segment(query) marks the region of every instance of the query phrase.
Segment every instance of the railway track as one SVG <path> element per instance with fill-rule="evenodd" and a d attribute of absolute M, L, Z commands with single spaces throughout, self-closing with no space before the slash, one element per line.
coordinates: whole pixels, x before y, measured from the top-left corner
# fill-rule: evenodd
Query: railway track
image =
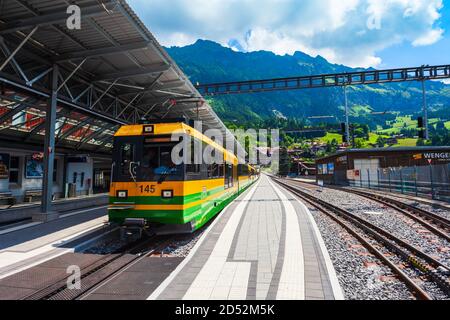
<path fill-rule="evenodd" d="M 365 191 L 345 188 L 340 188 L 329 186 L 326 187 L 328 188 L 354 194 L 379 203 L 387 207 L 389 207 L 406 216 L 440 237 L 450 242 L 450 220 L 432 212 L 410 205 L 398 200 L 387 197 L 377 193 L 370 193 Z M 306 185 L 305 183 L 298 181 L 292 180 L 293 183 L 300 185 Z M 316 189 L 316 185 L 306 184 L 310 187 Z"/>
<path fill-rule="evenodd" d="M 395 263 L 392 259 L 393 255 L 421 274 L 430 282 L 434 284 L 450 298 L 450 282 L 449 275 L 450 267 L 430 256 L 419 249 L 402 240 L 390 233 L 357 216 L 350 212 L 318 198 L 309 193 L 302 190 L 293 183 L 284 182 L 279 179 L 272 177 L 274 181 L 292 192 L 304 201 L 321 211 L 345 229 L 359 241 L 371 252 L 387 265 L 409 288 L 418 299 L 429 300 L 433 300 L 433 295 L 429 293 Z"/>
<path fill-rule="evenodd" d="M 404 214 L 410 218 L 423 225 L 423 226 L 449 241 L 450 241 L 450 220 L 432 212 L 407 204 L 401 201 L 375 193 L 370 193 L 362 190 L 346 189 L 340 189 L 366 198 L 377 202 L 394 209 Z"/>
<path fill-rule="evenodd" d="M 121 252 L 106 255 L 100 259 L 87 266 L 81 270 L 80 288 L 74 289 L 69 288 L 67 281 L 68 277 L 64 277 L 53 283 L 21 299 L 24 300 L 75 300 L 84 298 L 94 291 L 99 287 L 124 271 L 129 267 L 135 264 L 164 247 L 170 240 L 168 237 L 160 237 L 155 235 L 133 243 L 120 250 Z"/>

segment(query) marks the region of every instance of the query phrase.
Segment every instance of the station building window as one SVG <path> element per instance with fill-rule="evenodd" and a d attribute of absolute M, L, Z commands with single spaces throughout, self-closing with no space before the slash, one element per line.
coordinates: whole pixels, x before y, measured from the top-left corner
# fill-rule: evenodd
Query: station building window
<path fill-rule="evenodd" d="M 81 174 L 80 184 L 80 188 L 84 188 L 84 182 L 85 174 L 83 171 Z"/>
<path fill-rule="evenodd" d="M 57 180 L 57 174 L 58 164 L 58 160 L 55 159 L 54 161 L 53 174 L 53 182 L 55 182 L 56 184 Z"/>
<path fill-rule="evenodd" d="M 9 183 L 19 185 L 21 181 L 20 180 L 20 158 L 18 157 L 13 156 L 10 158 L 9 177 Z"/>

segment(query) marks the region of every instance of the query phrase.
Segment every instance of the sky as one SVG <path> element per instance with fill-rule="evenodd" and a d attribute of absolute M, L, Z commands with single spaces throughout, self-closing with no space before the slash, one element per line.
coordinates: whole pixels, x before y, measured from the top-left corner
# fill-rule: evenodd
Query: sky
<path fill-rule="evenodd" d="M 205 39 L 214 41 L 238 51 L 248 52 L 262 50 L 271 51 L 278 55 L 292 54 L 296 51 L 301 51 L 313 56 L 321 55 L 329 61 L 354 67 L 394 68 L 399 67 L 411 67 L 425 64 L 434 65 L 450 63 L 448 56 L 450 49 L 450 0 L 168 0 L 127 0 L 131 6 L 163 45 L 168 46 L 185 46 L 193 43 L 198 39 Z"/>

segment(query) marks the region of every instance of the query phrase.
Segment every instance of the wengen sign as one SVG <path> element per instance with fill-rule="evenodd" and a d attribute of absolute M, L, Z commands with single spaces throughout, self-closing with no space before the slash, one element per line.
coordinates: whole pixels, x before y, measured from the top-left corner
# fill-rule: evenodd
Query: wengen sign
<path fill-rule="evenodd" d="M 423 156 L 425 159 L 430 160 L 450 160 L 450 152 L 433 152 L 431 153 L 424 153 Z"/>

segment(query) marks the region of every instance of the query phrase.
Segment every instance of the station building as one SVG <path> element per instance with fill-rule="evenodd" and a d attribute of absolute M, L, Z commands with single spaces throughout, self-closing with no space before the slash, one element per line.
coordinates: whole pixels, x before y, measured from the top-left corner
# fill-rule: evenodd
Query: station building
<path fill-rule="evenodd" d="M 317 176 L 317 181 L 326 185 L 347 185 L 361 187 L 391 189 L 397 189 L 402 193 L 410 192 L 417 193 L 426 192 L 438 194 L 450 199 L 450 147 L 406 147 L 402 148 L 355 149 L 344 151 L 316 160 Z"/>
<path fill-rule="evenodd" d="M 52 196 L 53 200 L 64 198 L 70 198 L 108 192 L 111 168 L 111 159 L 96 157 L 85 155 L 56 152 L 54 162 Z M 44 166 L 43 163 L 43 153 L 39 150 L 35 151 L 31 150 L 4 148 L 0 148 L 0 194 L 5 198 L 3 202 L 12 203 L 34 202 L 39 201 L 42 195 Z"/>

